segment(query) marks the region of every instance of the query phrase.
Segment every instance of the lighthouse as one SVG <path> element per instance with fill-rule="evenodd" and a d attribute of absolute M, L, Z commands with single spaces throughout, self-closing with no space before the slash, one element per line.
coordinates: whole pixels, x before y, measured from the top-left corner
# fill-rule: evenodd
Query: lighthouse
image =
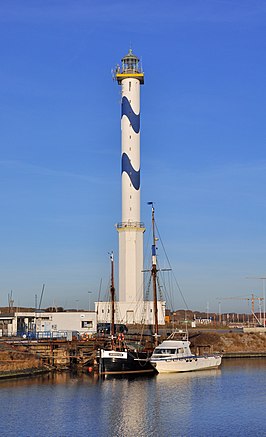
<path fill-rule="evenodd" d="M 131 48 L 128 54 L 121 61 L 121 66 L 117 66 L 115 72 L 115 78 L 121 87 L 121 176 L 122 198 L 122 215 L 121 222 L 117 224 L 117 229 L 119 237 L 119 302 L 126 302 L 131 305 L 143 301 L 143 235 L 145 228 L 140 219 L 140 89 L 144 82 L 144 74 L 140 66 L 140 62 L 137 56 L 133 55 Z"/>
<path fill-rule="evenodd" d="M 120 64 L 115 67 L 113 77 L 121 88 L 121 201 L 122 209 L 120 222 L 116 224 L 119 241 L 119 266 L 118 270 L 119 284 L 119 299 L 116 291 L 115 314 L 115 323 L 137 324 L 142 323 L 150 325 L 154 323 L 154 300 L 149 301 L 144 299 L 143 274 L 143 239 L 145 228 L 141 220 L 140 206 L 141 202 L 140 193 L 141 188 L 140 177 L 140 87 L 144 84 L 144 74 L 141 67 L 139 58 L 131 50 L 123 57 Z M 95 302 L 95 308 L 98 322 L 110 323 L 111 306 L 109 302 Z M 165 308 L 165 302 L 159 301 L 157 303 L 159 324 L 164 324 Z"/>

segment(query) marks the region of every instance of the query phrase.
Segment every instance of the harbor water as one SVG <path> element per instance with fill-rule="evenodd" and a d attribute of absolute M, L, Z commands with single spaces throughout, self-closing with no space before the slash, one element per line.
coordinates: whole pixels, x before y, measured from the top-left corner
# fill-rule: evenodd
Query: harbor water
<path fill-rule="evenodd" d="M 1 381 L 0 433 L 2 437 L 17 436 L 53 436 L 57 437 L 80 436 L 132 436 L 136 437 L 155 436 L 266 436 L 266 359 L 224 359 L 220 369 L 216 370 L 178 374 L 163 374 L 150 378 L 122 379 L 111 379 L 99 380 L 95 377 L 84 375 L 75 377 L 66 373 L 39 377 L 31 379 Z"/>

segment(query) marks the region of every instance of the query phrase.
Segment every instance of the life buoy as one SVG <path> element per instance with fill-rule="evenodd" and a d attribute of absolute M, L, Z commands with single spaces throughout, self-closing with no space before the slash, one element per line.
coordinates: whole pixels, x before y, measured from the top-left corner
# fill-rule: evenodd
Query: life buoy
<path fill-rule="evenodd" d="M 123 341 L 124 339 L 124 334 L 123 333 L 119 333 L 118 338 L 119 341 Z"/>

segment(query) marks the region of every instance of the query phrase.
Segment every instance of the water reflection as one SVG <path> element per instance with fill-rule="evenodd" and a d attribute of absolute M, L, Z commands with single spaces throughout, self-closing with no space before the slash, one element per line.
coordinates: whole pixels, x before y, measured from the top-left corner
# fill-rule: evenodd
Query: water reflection
<path fill-rule="evenodd" d="M 0 390 L 4 387 L 26 387 L 39 385 L 43 385 L 74 384 L 81 383 L 88 380 L 87 375 L 83 374 L 72 374 L 68 372 L 64 372 L 60 373 L 49 373 L 37 376 L 32 377 L 14 378 L 0 380 Z M 98 379 L 90 378 L 92 383 L 97 383 Z"/>
<path fill-rule="evenodd" d="M 110 399 L 109 409 L 107 409 L 105 414 L 107 422 L 110 424 L 113 431 L 113 435 L 145 435 L 145 433 L 149 427 L 149 421 L 147 417 L 149 410 L 148 406 L 150 397 L 151 383 L 151 379 L 144 379 L 129 379 L 118 380 L 116 379 L 104 381 L 101 388 L 103 394 L 102 399 L 103 405 L 102 403 L 103 408 L 107 399 Z"/>
<path fill-rule="evenodd" d="M 266 435 L 263 419 L 266 400 L 265 386 L 266 380 L 266 360 L 260 359 L 242 360 L 224 360 L 221 369 L 188 373 L 168 374 L 160 374 L 153 378 L 119 379 L 102 380 L 86 375 L 75 376 L 67 373 L 43 375 L 32 379 L 1 381 L 0 385 L 2 405 L 5 407 L 0 410 L 0 432 L 4 436 L 51 436 L 55 437 L 82 436 L 162 436 L 166 435 L 181 436 L 193 434 L 198 436 L 213 435 Z"/>
<path fill-rule="evenodd" d="M 245 371 L 252 372 L 256 369 L 260 370 L 258 369 L 264 370 L 266 366 L 266 358 L 251 358 L 247 359 L 239 358 L 236 358 L 232 359 L 223 359 L 221 368 L 225 371 L 239 371 L 240 368 L 242 370 L 240 371 Z"/>
<path fill-rule="evenodd" d="M 145 379 L 124 380 L 106 380 L 102 382 L 102 390 L 105 391 L 108 398 L 113 399 L 118 396 L 120 400 L 119 421 L 117 413 L 117 403 L 111 403 L 107 415 L 108 423 L 112 424 L 113 434 L 118 436 L 131 435 L 164 435 L 166 427 L 169 425 L 169 416 L 172 423 L 180 427 L 180 422 L 184 426 L 188 427 L 192 419 L 191 417 L 192 411 L 191 405 L 195 400 L 195 388 L 199 381 L 210 386 L 212 380 L 219 378 L 221 374 L 221 370 L 209 370 L 211 371 L 171 374 L 161 374 L 156 377 L 149 380 Z"/>

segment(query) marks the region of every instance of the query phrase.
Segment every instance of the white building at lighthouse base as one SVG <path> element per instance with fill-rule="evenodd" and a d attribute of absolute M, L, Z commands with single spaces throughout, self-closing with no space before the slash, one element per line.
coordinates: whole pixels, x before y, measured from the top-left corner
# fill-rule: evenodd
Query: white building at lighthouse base
<path fill-rule="evenodd" d="M 154 325 L 154 302 L 152 301 L 129 302 L 117 301 L 115 304 L 115 323 L 120 324 L 133 324 Z M 111 302 L 95 302 L 95 311 L 97 315 L 97 323 L 111 323 Z M 158 325 L 165 325 L 165 311 L 166 301 L 157 301 L 158 315 Z"/>

